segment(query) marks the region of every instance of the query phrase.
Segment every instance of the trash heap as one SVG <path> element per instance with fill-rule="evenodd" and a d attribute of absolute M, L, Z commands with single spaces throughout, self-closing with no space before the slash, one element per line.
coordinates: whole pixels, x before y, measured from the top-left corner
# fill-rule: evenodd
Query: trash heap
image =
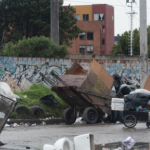
<path fill-rule="evenodd" d="M 147 104 L 150 104 L 150 89 L 149 85 L 150 81 L 150 76 L 148 77 L 144 87 L 144 89 L 136 89 L 135 88 L 133 92 L 130 86 L 131 85 L 127 82 L 126 82 L 127 84 L 123 83 L 124 79 L 122 80 L 121 76 L 117 75 L 119 74 L 114 74 L 113 77 L 115 81 L 114 85 L 112 89 L 113 92 L 116 93 L 116 99 L 112 99 L 112 122 L 114 122 L 114 123 L 118 121 L 122 122 L 123 114 L 123 112 L 124 110 L 135 111 L 147 112 Z M 116 107 L 114 107 L 114 103 L 116 103 Z M 124 105 L 118 105 L 122 103 Z M 117 99 L 118 98 L 120 99 Z M 119 111 L 116 111 L 117 110 Z"/>

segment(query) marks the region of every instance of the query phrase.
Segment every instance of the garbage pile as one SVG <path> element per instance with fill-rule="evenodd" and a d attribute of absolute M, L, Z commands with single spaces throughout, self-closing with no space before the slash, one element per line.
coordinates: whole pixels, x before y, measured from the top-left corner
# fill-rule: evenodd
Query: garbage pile
<path fill-rule="evenodd" d="M 115 81 L 114 86 L 112 89 L 112 91 L 116 93 L 116 99 L 112 99 L 112 119 L 111 121 L 115 123 L 115 122 L 119 121 L 122 122 L 123 115 L 123 111 L 125 110 L 134 111 L 138 111 L 147 112 L 146 104 L 150 104 L 150 85 L 149 87 L 150 79 L 150 75 L 148 78 L 145 84 L 144 89 L 137 89 L 134 91 L 132 91 L 132 90 L 129 83 L 127 81 L 125 85 L 125 82 L 122 82 L 122 78 L 118 74 L 114 74 L 113 77 Z M 114 108 L 114 103 L 116 103 L 116 105 Z M 123 105 L 119 105 L 122 103 L 123 101 Z M 117 99 L 118 98 L 120 99 Z"/>

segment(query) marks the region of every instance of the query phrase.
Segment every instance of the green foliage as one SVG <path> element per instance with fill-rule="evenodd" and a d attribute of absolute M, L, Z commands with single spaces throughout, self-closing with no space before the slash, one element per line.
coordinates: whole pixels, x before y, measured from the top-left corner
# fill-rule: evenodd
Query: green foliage
<path fill-rule="evenodd" d="M 129 55 L 129 40 L 130 32 L 126 32 L 128 31 L 124 32 L 121 36 L 119 34 L 118 36 L 118 40 L 117 45 L 114 45 L 111 52 L 111 55 L 116 55 L 120 54 Z M 140 55 L 140 31 L 137 29 L 136 28 L 133 32 L 133 55 Z M 149 25 L 147 29 L 148 33 L 148 55 L 150 59 L 150 27 Z"/>
<path fill-rule="evenodd" d="M 15 44 L 11 43 L 13 42 L 8 42 L 3 48 L 1 54 L 3 56 L 21 57 L 51 57 L 55 58 L 64 57 L 67 53 L 67 47 L 63 45 L 59 46 L 58 46 L 49 38 L 42 36 L 39 37 L 35 36 L 37 37 L 28 38 L 24 38 L 21 40 L 20 40 Z"/>
<path fill-rule="evenodd" d="M 38 36 L 43 35 L 47 37 L 50 37 L 50 23 L 51 25 L 50 18 L 50 4 L 51 0 L 1 0 L 0 3 L 0 22 L 2 23 L 0 27 L 0 39 L 4 30 L 6 30 L 6 34 L 5 36 L 6 42 L 10 42 L 11 41 L 14 43 L 18 41 L 20 39 L 25 36 L 25 38 L 30 38 L 34 36 Z M 60 16 L 59 14 L 60 23 L 59 28 L 60 26 L 60 45 L 64 44 L 68 46 L 72 45 L 70 40 L 71 40 L 78 37 L 76 36 L 82 31 L 77 27 L 76 23 L 77 21 L 74 16 L 75 12 L 76 12 L 74 8 L 70 6 L 66 7 L 63 7 L 63 0 L 59 1 L 59 8 Z"/>
<path fill-rule="evenodd" d="M 24 105 L 29 108 L 30 108 L 30 112 L 32 106 L 40 106 L 45 112 L 46 117 L 62 117 L 62 112 L 63 114 L 64 109 L 68 108 L 68 105 L 58 97 L 56 93 L 51 91 L 50 88 L 47 87 L 41 84 L 33 84 L 28 90 L 19 92 L 15 92 L 15 94 L 19 95 L 22 99 L 23 100 L 18 100 L 18 104 L 16 105 Z M 54 96 L 59 102 L 58 104 L 54 104 L 51 106 L 46 105 L 41 102 L 40 99 L 40 98 L 45 96 L 49 94 L 53 94 Z M 11 117 L 16 118 L 16 117 L 20 118 L 22 117 L 27 118 L 33 118 L 36 116 L 24 116 L 24 114 L 21 114 L 19 117 L 14 111 L 11 115 Z M 25 95 L 28 97 L 24 98 L 24 96 Z"/>

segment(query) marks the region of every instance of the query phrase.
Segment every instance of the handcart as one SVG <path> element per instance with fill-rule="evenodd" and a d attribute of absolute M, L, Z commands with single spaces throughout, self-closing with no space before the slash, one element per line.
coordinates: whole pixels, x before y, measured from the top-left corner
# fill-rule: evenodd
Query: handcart
<path fill-rule="evenodd" d="M 149 129 L 150 127 L 149 112 L 149 105 L 147 105 L 147 112 L 130 111 L 127 110 L 123 111 L 123 123 L 126 127 L 131 128 L 135 127 L 136 125 L 139 121 L 142 122 L 146 122 L 146 125 Z"/>
<path fill-rule="evenodd" d="M 51 73 L 52 76 L 57 79 L 56 83 L 52 83 L 48 78 L 41 73 L 40 74 L 47 82 L 51 84 L 51 90 L 55 92 L 62 100 L 70 106 L 70 108 L 67 108 L 63 113 L 63 118 L 66 124 L 73 124 L 76 120 L 77 117 L 83 117 L 84 121 L 89 124 L 93 124 L 98 122 L 98 120 L 104 116 L 106 115 L 104 114 L 110 115 L 111 111 L 111 98 L 115 95 L 111 95 L 111 90 L 114 83 L 114 79 L 109 75 L 109 73 L 104 70 L 102 66 L 95 61 L 93 59 L 93 61 L 88 72 L 83 70 L 79 64 L 75 63 L 72 66 L 66 73 L 62 75 L 57 75 L 53 70 Z"/>

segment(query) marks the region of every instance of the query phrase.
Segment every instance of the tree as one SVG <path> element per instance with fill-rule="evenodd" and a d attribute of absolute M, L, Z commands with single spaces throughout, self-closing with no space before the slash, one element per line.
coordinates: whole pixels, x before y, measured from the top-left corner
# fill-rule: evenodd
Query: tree
<path fill-rule="evenodd" d="M 117 45 L 114 45 L 111 52 L 111 55 L 114 55 L 121 54 L 121 48 L 122 50 L 122 54 L 127 55 L 129 55 L 129 46 L 130 34 L 130 30 L 128 33 L 127 31 L 125 32 L 121 35 L 122 36 L 118 35 L 118 40 Z M 133 43 L 132 47 L 133 51 L 133 55 L 140 55 L 140 31 L 137 29 L 136 28 L 133 32 Z M 149 25 L 147 29 L 148 31 L 148 53 L 150 59 L 150 27 Z"/>
<path fill-rule="evenodd" d="M 50 37 L 50 0 L 2 0 L 0 3 L 0 11 L 3 10 L 3 12 L 1 16 L 0 17 L 0 21 L 3 22 L 1 28 L 5 28 L 6 32 L 6 38 L 7 42 L 11 41 L 14 42 L 18 41 L 20 39 L 25 36 L 26 38 L 30 38 L 34 36 L 38 36 L 43 35 L 47 37 Z M 83 32 L 77 27 L 76 23 L 77 21 L 74 16 L 75 12 L 75 11 L 72 6 L 64 7 L 62 6 L 63 2 L 62 0 L 59 2 L 60 18 L 60 44 L 65 44 L 68 46 L 72 45 L 70 40 L 71 40 L 78 37 L 78 33 Z"/>
<path fill-rule="evenodd" d="M 23 57 L 43 57 L 60 58 L 64 58 L 67 53 L 67 49 L 65 45 L 57 46 L 49 37 L 41 36 L 40 37 L 34 36 L 36 37 L 28 38 L 26 39 L 25 37 L 17 42 L 15 44 L 11 42 L 11 41 L 6 44 L 3 48 L 0 55 L 3 56 Z"/>

